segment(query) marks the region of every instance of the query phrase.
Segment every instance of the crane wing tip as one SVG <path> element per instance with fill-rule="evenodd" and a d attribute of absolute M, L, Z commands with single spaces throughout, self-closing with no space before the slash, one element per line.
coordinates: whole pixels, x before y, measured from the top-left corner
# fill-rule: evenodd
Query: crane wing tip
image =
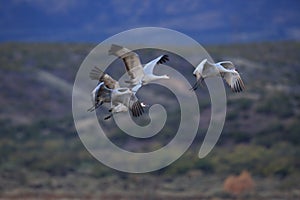
<path fill-rule="evenodd" d="M 112 44 L 111 47 L 108 52 L 109 55 L 113 55 L 118 51 L 122 49 L 123 49 L 123 47 L 115 44 Z"/>
<path fill-rule="evenodd" d="M 141 116 L 144 112 L 144 110 L 141 103 L 139 102 L 141 101 L 136 101 L 138 102 L 135 102 L 132 106 L 131 110 L 134 117 L 137 117 Z"/>
<path fill-rule="evenodd" d="M 235 83 L 231 88 L 233 92 L 237 93 L 241 92 L 245 90 L 245 86 L 241 78 L 238 78 L 236 82 Z"/>

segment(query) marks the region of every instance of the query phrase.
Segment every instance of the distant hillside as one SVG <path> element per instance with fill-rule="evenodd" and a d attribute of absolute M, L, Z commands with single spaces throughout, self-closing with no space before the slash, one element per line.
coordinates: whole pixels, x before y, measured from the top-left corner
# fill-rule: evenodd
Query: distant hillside
<path fill-rule="evenodd" d="M 1 43 L 0 48 L 0 88 L 1 92 L 0 99 L 1 106 L 0 119 L 0 194 L 14 188 L 22 188 L 26 190 L 41 188 L 46 190 L 53 187 L 55 191 L 60 188 L 48 180 L 54 181 L 59 179 L 49 177 L 68 177 L 64 181 L 60 180 L 63 189 L 68 189 L 67 184 L 73 182 L 72 176 L 82 176 L 88 185 L 95 182 L 94 178 L 109 177 L 117 173 L 117 180 L 125 181 L 127 175 L 116 172 L 100 164 L 88 154 L 78 137 L 73 122 L 71 106 L 71 92 L 76 73 L 82 61 L 94 46 L 93 44 L 11 43 Z M 245 92 L 238 94 L 234 94 L 227 88 L 228 105 L 225 126 L 217 146 L 205 159 L 199 160 L 196 156 L 199 146 L 199 142 L 194 144 L 183 157 L 170 166 L 148 176 L 149 180 L 159 174 L 165 177 L 183 175 L 195 170 L 212 175 L 216 174 L 223 177 L 231 173 L 237 173 L 244 169 L 248 169 L 254 175 L 260 177 L 283 177 L 282 188 L 298 187 L 294 184 L 299 177 L 299 147 L 300 139 L 299 135 L 300 107 L 300 81 L 299 77 L 300 67 L 300 42 L 283 42 L 209 46 L 206 48 L 215 61 L 230 60 L 237 65 L 247 88 Z M 124 134 L 111 122 L 107 122 L 107 128 L 111 131 L 109 137 L 117 144 L 123 147 L 146 151 L 164 145 L 173 138 L 177 127 L 178 117 L 170 117 L 162 134 L 148 141 L 136 140 Z M 210 117 L 210 102 L 206 87 L 202 87 L 196 92 L 201 96 L 200 107 L 202 116 L 197 141 L 201 141 L 208 125 Z M 154 101 L 164 104 L 173 115 L 179 111 L 173 106 L 172 94 L 167 92 L 160 93 L 164 89 L 155 87 L 147 87 L 147 97 L 162 95 L 162 99 L 158 98 Z M 181 66 L 183 61 L 171 56 L 169 65 Z M 192 83 L 194 78 L 189 70 L 184 70 L 184 74 Z M 150 55 L 141 55 L 142 59 L 147 60 Z M 170 182 L 175 183 L 178 179 L 172 178 Z M 187 191 L 191 185 L 187 186 L 182 189 Z M 112 178 L 105 181 L 113 183 Z M 98 112 L 101 120 L 103 114 Z M 79 188 L 74 185 L 70 188 Z M 107 112 L 104 107 L 102 112 Z"/>
<path fill-rule="evenodd" d="M 38 115 L 40 120 L 51 116 L 54 119 L 66 116 L 71 116 L 71 90 L 76 73 L 81 63 L 85 57 L 93 47 L 93 45 L 79 44 L 55 44 L 5 43 L 0 45 L 0 51 L 1 79 L 3 83 L 1 87 L 2 94 L 0 98 L 1 105 L 8 105 L 3 107 L 0 116 L 3 119 L 9 119 L 14 123 L 35 122 Z M 300 82 L 298 76 L 300 69 L 300 61 L 298 57 L 300 49 L 300 43 L 288 42 L 279 42 L 275 43 L 262 43 L 222 46 L 210 46 L 206 49 L 212 56 L 215 61 L 226 60 L 231 60 L 236 64 L 246 84 L 247 88 L 246 92 L 239 94 L 233 94 L 228 89 L 228 119 L 225 126 L 235 126 L 238 124 L 240 132 L 248 131 L 254 134 L 258 133 L 268 127 L 269 123 L 277 124 L 277 119 L 279 124 L 283 124 L 299 115 L 299 102 Z M 207 95 L 199 102 L 208 105 L 209 101 L 206 89 L 201 87 L 198 92 L 202 95 Z M 172 57 L 168 65 L 180 69 L 182 61 Z M 194 78 L 191 74 L 192 67 L 180 71 L 193 83 Z M 118 66 L 123 64 L 119 60 L 116 67 L 111 68 L 118 74 L 124 70 Z M 260 126 L 255 125 L 265 117 L 268 116 L 267 122 Z M 146 92 L 155 93 L 158 88 L 152 90 L 151 88 Z M 141 60 L 148 60 L 147 55 L 143 55 Z M 209 110 L 209 106 L 204 108 L 204 113 L 206 108 Z M 243 108 L 243 112 L 239 111 Z"/>
<path fill-rule="evenodd" d="M 94 2 L 68 1 L 61 2 L 53 1 L 49 2 L 39 1 L 8 1 L 0 7 L 1 19 L 0 28 L 2 31 L 0 37 L 0 41 L 91 41 L 95 42 L 104 40 L 113 35 L 131 28 L 148 26 L 170 28 L 188 35 L 203 43 L 212 44 L 239 42 L 264 41 L 295 39 L 299 41 L 299 4 L 298 0 L 278 1 L 269 0 L 244 2 L 237 0 L 232 0 L 230 4 L 222 1 L 210 1 L 206 2 L 198 1 L 183 1 L 179 0 L 154 2 L 150 1 L 145 2 L 141 1 Z M 123 19 L 127 19 L 125 24 Z"/>

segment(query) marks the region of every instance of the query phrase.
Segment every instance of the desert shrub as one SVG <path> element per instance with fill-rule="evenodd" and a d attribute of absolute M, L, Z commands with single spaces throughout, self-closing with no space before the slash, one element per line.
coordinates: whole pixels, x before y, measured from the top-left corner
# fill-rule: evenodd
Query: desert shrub
<path fill-rule="evenodd" d="M 261 175 L 266 176 L 274 176 L 285 177 L 289 175 L 297 173 L 297 160 L 299 149 L 292 145 L 286 142 L 282 142 L 274 145 L 270 148 L 265 150 L 266 154 L 261 160 L 259 166 L 257 166 L 257 170 Z"/>
<path fill-rule="evenodd" d="M 205 158 L 203 159 L 198 159 L 195 163 L 194 165 L 196 169 L 199 169 L 205 172 L 206 173 L 212 173 L 214 172 L 214 168 L 213 164 L 209 158 Z"/>
<path fill-rule="evenodd" d="M 76 156 L 71 154 L 70 152 L 60 152 L 59 154 L 55 154 L 43 155 L 45 157 L 40 157 L 36 158 L 29 163 L 28 162 L 28 167 L 31 169 L 41 171 L 45 171 L 52 175 L 58 175 L 63 176 L 75 170 L 76 166 L 76 164 L 74 161 Z"/>
<path fill-rule="evenodd" d="M 0 140 L 0 159 L 1 163 L 5 163 L 3 162 L 7 161 L 8 157 L 12 154 L 17 150 L 17 148 L 13 140 L 7 139 L 6 140 L 5 138 Z"/>
<path fill-rule="evenodd" d="M 247 110 L 251 108 L 253 104 L 253 100 L 249 99 L 242 98 L 240 99 L 228 100 L 228 106 L 236 108 L 234 109 L 238 111 L 244 110 Z"/>
<path fill-rule="evenodd" d="M 228 152 L 225 156 L 224 154 L 224 159 L 226 159 L 228 164 L 229 170 L 228 172 L 234 172 L 236 173 L 244 169 L 255 169 L 255 168 L 260 161 L 261 157 L 265 156 L 266 152 L 264 148 L 257 146 L 241 145 L 237 145 L 233 150 L 232 152 Z"/>
<path fill-rule="evenodd" d="M 288 124 L 284 124 L 278 120 L 272 122 L 265 128 L 259 132 L 258 133 L 259 137 L 257 137 L 253 138 L 253 142 L 259 145 L 262 145 L 266 147 L 270 147 L 275 144 L 279 142 L 285 141 L 290 143 L 296 145 L 300 143 L 300 139 L 299 135 L 300 131 L 299 120 L 297 119 L 293 120 Z"/>
<path fill-rule="evenodd" d="M 251 140 L 251 136 L 248 134 L 244 132 L 234 131 L 227 133 L 227 135 L 231 140 L 232 138 L 234 142 L 237 143 L 247 143 Z"/>
<path fill-rule="evenodd" d="M 261 98 L 261 103 L 257 105 L 256 110 L 259 113 L 265 114 L 267 115 L 274 114 L 280 117 L 281 118 L 286 118 L 291 116 L 294 114 L 293 105 L 291 99 L 288 95 L 288 94 L 281 92 L 275 92 L 271 94 L 267 93 L 265 97 L 262 100 Z"/>
<path fill-rule="evenodd" d="M 265 146 L 266 147 L 271 147 L 272 145 L 277 143 L 277 142 L 282 140 L 283 138 L 282 136 L 284 132 L 284 128 L 283 124 L 280 123 L 280 121 L 274 121 L 276 122 L 271 122 L 268 126 L 259 132 L 258 133 L 259 137 L 256 137 L 253 139 L 254 143 Z"/>
<path fill-rule="evenodd" d="M 262 176 L 277 176 L 284 177 L 292 174 L 297 173 L 297 165 L 300 165 L 297 161 L 297 152 L 294 146 L 286 142 L 282 142 L 272 146 L 273 147 L 269 148 L 262 146 L 250 144 L 241 144 L 236 146 L 232 148 L 223 148 L 217 149 L 207 158 L 209 158 L 216 173 L 220 174 L 224 174 L 237 173 L 245 169 L 251 169 L 251 172 L 257 175 Z"/>
<path fill-rule="evenodd" d="M 228 112 L 226 116 L 226 120 L 230 120 L 229 121 L 238 119 L 239 116 L 238 112 L 233 111 L 229 111 L 231 112 Z"/>
<path fill-rule="evenodd" d="M 298 145 L 300 143 L 300 139 L 299 135 L 300 131 L 299 121 L 298 120 L 300 119 L 297 119 L 291 123 L 287 128 L 286 126 L 285 133 L 283 136 L 283 139 L 292 143 L 293 144 Z"/>
<path fill-rule="evenodd" d="M 244 172 L 243 170 L 239 176 L 237 176 L 231 175 L 226 178 L 223 185 L 224 190 L 229 193 L 235 195 L 239 195 L 243 193 L 248 192 L 254 189 L 255 185 L 255 183 L 250 174 L 248 171 L 244 170 Z"/>
<path fill-rule="evenodd" d="M 166 169 L 166 173 L 169 175 L 178 175 L 183 174 L 190 170 L 191 168 L 192 167 L 187 164 L 180 163 L 180 165 L 178 162 L 177 164 L 173 164 L 167 171 Z"/>
<path fill-rule="evenodd" d="M 91 175 L 96 178 L 100 178 L 109 176 L 115 174 L 113 173 L 117 173 L 116 172 L 108 167 L 104 166 L 100 164 L 94 164 L 92 167 Z"/>
<path fill-rule="evenodd" d="M 298 174 L 294 176 L 289 176 L 284 178 L 280 183 L 280 185 L 278 187 L 279 190 L 284 190 L 289 191 L 296 186 L 299 185 L 299 178 L 300 174 Z"/>
<path fill-rule="evenodd" d="M 192 159 L 188 156 L 185 154 L 184 156 L 180 158 L 171 165 L 167 167 L 166 168 L 164 172 L 168 174 L 169 175 L 178 175 L 183 174 L 187 172 L 194 167 L 194 163 Z"/>

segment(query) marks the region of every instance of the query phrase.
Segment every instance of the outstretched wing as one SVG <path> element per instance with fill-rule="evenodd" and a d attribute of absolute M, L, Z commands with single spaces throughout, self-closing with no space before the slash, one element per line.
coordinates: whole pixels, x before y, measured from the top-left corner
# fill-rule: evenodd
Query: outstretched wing
<path fill-rule="evenodd" d="M 126 70 L 133 84 L 137 83 L 141 80 L 144 75 L 143 67 L 142 66 L 139 56 L 134 52 L 133 51 L 126 48 L 118 45 L 112 44 L 112 45 L 109 51 L 109 55 L 114 55 L 122 59 L 125 65 Z"/>
<path fill-rule="evenodd" d="M 240 76 L 240 75 L 236 70 L 236 69 L 234 65 L 231 61 L 223 61 L 216 64 L 219 64 L 227 70 L 231 70 L 228 72 L 221 72 L 221 75 L 230 87 L 233 92 L 240 92 L 244 90 L 245 88 L 245 86 Z"/>
<path fill-rule="evenodd" d="M 100 82 L 98 83 L 103 82 L 107 88 L 111 89 L 115 89 L 120 87 L 119 83 L 109 75 L 105 73 L 99 68 L 95 66 L 91 71 L 89 75 L 92 80 L 97 80 Z"/>
<path fill-rule="evenodd" d="M 245 88 L 244 84 L 238 72 L 222 72 L 221 74 L 224 79 L 231 88 L 232 91 L 235 92 L 240 92 L 244 90 Z"/>
<path fill-rule="evenodd" d="M 141 103 L 138 99 L 134 94 L 132 94 L 129 102 L 129 108 L 132 113 L 133 116 L 136 117 L 141 116 L 144 112 L 144 110 Z"/>
<path fill-rule="evenodd" d="M 200 78 L 204 78 L 210 75 L 210 74 L 214 74 L 218 71 L 217 70 L 214 64 L 210 63 L 207 59 L 205 59 L 201 61 L 196 68 L 193 73 L 196 77 L 198 81 Z"/>
<path fill-rule="evenodd" d="M 144 67 L 144 73 L 147 74 L 153 74 L 153 70 L 156 65 L 158 64 L 162 64 L 168 61 L 169 61 L 169 59 L 168 55 L 162 55 L 153 60 L 147 63 Z"/>
<path fill-rule="evenodd" d="M 134 117 L 141 116 L 144 111 L 144 110 L 140 102 L 134 93 L 130 89 L 126 88 L 120 88 L 118 89 L 113 91 L 112 94 L 112 104 L 116 104 L 120 103 L 128 107 Z"/>
<path fill-rule="evenodd" d="M 215 64 L 214 63 L 210 63 L 210 62 L 206 60 L 207 61 L 203 64 L 202 75 L 204 77 L 206 77 L 214 74 L 218 74 L 218 70 Z"/>
<path fill-rule="evenodd" d="M 235 68 L 234 64 L 230 61 L 224 61 L 217 63 L 219 64 L 225 68 L 226 69 L 235 69 Z"/>
<path fill-rule="evenodd" d="M 105 102 L 110 102 L 111 100 L 111 90 L 106 87 L 104 83 L 105 82 L 100 82 L 91 93 L 91 98 L 93 105 L 88 111 L 92 111 L 96 109 L 100 106 Z"/>

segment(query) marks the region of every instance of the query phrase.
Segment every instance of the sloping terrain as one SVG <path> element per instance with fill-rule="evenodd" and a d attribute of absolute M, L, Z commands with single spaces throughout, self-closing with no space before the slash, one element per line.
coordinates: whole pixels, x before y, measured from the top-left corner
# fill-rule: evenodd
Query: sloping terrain
<path fill-rule="evenodd" d="M 276 42 L 217 46 L 210 46 L 206 48 L 215 61 L 230 60 L 236 64 L 246 84 L 246 91 L 235 95 L 227 88 L 227 115 L 224 129 L 215 149 L 205 158 L 200 160 L 196 157 L 201 143 L 195 142 L 184 156 L 170 166 L 154 173 L 139 175 L 120 173 L 101 164 L 86 151 L 76 132 L 72 116 L 71 93 L 76 73 L 82 61 L 94 45 L 90 44 L 59 44 L 7 43 L 0 44 L 0 101 L 1 105 L 0 120 L 0 197 L 6 198 L 35 197 L 34 194 L 45 195 L 44 198 L 72 198 L 79 196 L 86 198 L 102 197 L 104 199 L 120 199 L 122 196 L 129 199 L 150 198 L 212 198 L 227 199 L 233 197 L 222 190 L 222 182 L 229 174 L 236 174 L 246 169 L 251 173 L 256 181 L 256 189 L 244 197 L 249 199 L 290 198 L 299 198 L 299 189 L 298 181 L 300 173 L 299 153 L 300 85 L 299 73 L 300 69 L 300 42 Z M 169 113 L 169 120 L 162 134 L 146 141 L 134 139 L 123 133 L 110 121 L 105 124 L 111 140 L 120 146 L 142 151 L 157 149 L 169 142 L 174 136 L 178 122 L 176 102 L 173 95 L 160 87 L 148 86 L 140 94 L 147 99 L 156 96 L 149 103 L 155 102 L 164 104 Z M 210 119 L 210 105 L 209 96 L 204 85 L 197 90 L 200 101 L 201 117 L 200 128 L 195 141 L 202 141 Z M 169 65 L 179 69 L 185 62 L 171 54 Z M 192 69 L 189 65 L 182 73 L 193 83 Z M 122 63 L 117 60 L 112 66 L 110 73 L 120 74 L 118 65 Z M 154 55 L 141 55 L 142 60 L 150 60 Z M 98 112 L 100 123 L 103 113 L 107 111 L 106 107 Z"/>

